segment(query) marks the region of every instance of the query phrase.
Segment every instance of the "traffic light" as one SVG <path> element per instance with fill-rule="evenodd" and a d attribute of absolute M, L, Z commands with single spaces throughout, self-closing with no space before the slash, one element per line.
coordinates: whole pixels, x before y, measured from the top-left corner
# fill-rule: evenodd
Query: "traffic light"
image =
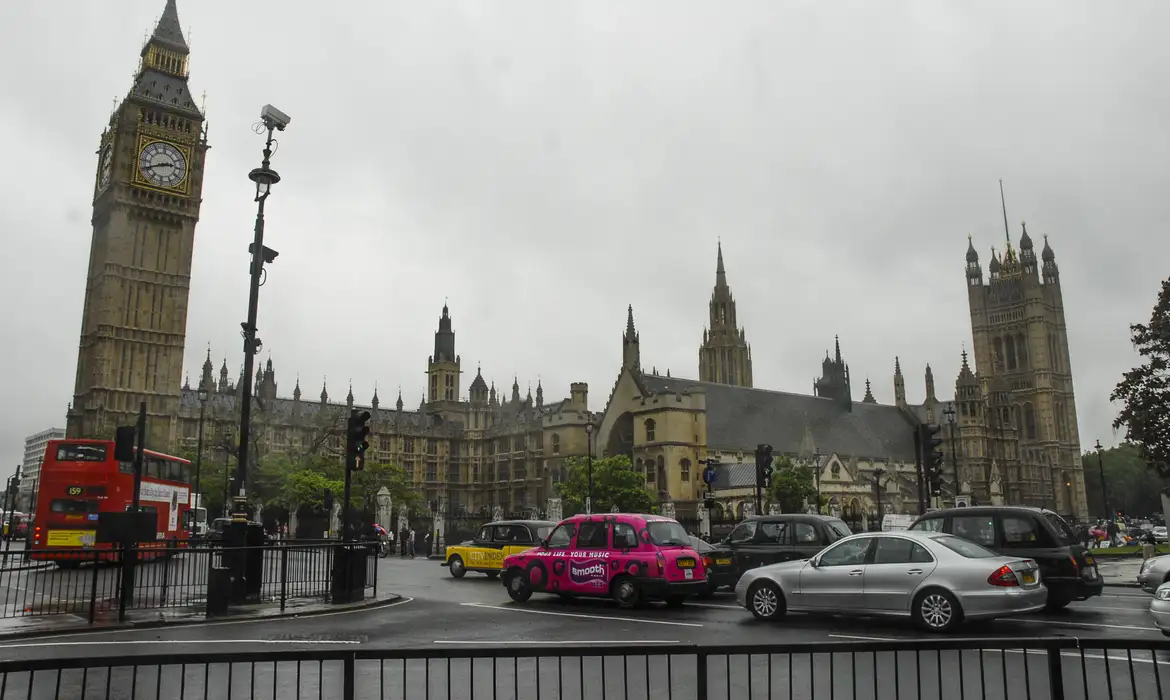
<path fill-rule="evenodd" d="M 931 493 L 937 494 L 941 493 L 942 479 L 942 466 L 944 462 L 944 457 L 941 447 L 943 440 L 938 434 L 942 428 L 936 424 L 922 424 L 919 428 L 920 452 L 922 459 L 924 472 L 928 480 Z"/>
<path fill-rule="evenodd" d="M 348 420 L 346 460 L 347 468 L 354 471 L 361 470 L 364 466 L 364 453 L 370 448 L 367 439 L 370 434 L 371 430 L 367 423 L 370 419 L 371 415 L 369 411 L 359 411 L 353 408 Z"/>
<path fill-rule="evenodd" d="M 773 449 L 771 445 L 763 444 L 758 444 L 756 451 L 756 463 L 757 483 L 759 487 L 764 488 L 769 487 L 773 471 Z"/>

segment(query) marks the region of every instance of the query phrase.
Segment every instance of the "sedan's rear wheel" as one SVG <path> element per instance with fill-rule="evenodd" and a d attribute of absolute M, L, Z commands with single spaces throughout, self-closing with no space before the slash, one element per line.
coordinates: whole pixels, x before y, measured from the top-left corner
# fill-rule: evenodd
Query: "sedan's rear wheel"
<path fill-rule="evenodd" d="M 458 554 L 451 557 L 448 565 L 450 573 L 454 578 L 462 578 L 466 573 L 466 567 L 462 559 Z"/>
<path fill-rule="evenodd" d="M 777 619 L 785 614 L 786 606 L 783 594 L 777 585 L 770 581 L 764 580 L 752 585 L 748 592 L 747 598 L 748 608 L 757 619 L 765 621 L 771 621 Z"/>
<path fill-rule="evenodd" d="M 953 629 L 960 623 L 962 615 L 958 602 L 953 595 L 942 589 L 930 589 L 920 594 L 916 599 L 912 610 L 912 614 L 915 620 L 922 628 L 932 632 L 947 632 Z"/>

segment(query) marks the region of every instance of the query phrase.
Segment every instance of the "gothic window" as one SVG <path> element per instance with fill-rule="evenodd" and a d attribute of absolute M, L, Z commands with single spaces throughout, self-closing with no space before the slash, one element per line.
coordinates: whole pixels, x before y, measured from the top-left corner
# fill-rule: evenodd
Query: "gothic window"
<path fill-rule="evenodd" d="M 659 455 L 657 458 L 657 481 L 661 484 L 665 485 L 666 481 L 665 468 L 665 460 L 663 455 Z"/>
<path fill-rule="evenodd" d="M 1016 345 L 1014 337 L 1009 334 L 1004 339 L 1004 352 L 1006 356 L 1005 360 L 1006 362 L 1005 366 L 1009 370 L 1014 370 L 1017 368 Z"/>
<path fill-rule="evenodd" d="M 840 464 L 834 463 L 831 467 L 830 471 L 831 477 L 835 480 L 840 478 L 840 473 L 841 469 Z"/>
<path fill-rule="evenodd" d="M 1026 337 L 1022 334 L 1018 334 L 1016 337 L 1016 346 L 1020 368 L 1027 368 L 1029 365 L 1029 355 Z"/>
<path fill-rule="evenodd" d="M 648 419 L 645 421 L 646 439 L 647 442 L 655 442 L 655 432 L 656 425 L 654 419 Z"/>
<path fill-rule="evenodd" d="M 690 459 L 684 458 L 680 460 L 680 476 L 683 483 L 689 483 L 691 479 L 690 471 L 691 467 Z"/>
<path fill-rule="evenodd" d="M 993 339 L 993 361 L 997 364 L 1003 357 L 1004 351 L 1002 339 L 998 337 Z"/>
<path fill-rule="evenodd" d="M 640 458 L 635 461 L 635 472 L 645 477 L 645 468 L 643 460 Z"/>
<path fill-rule="evenodd" d="M 551 450 L 552 454 L 560 454 L 560 438 L 559 434 L 554 433 L 551 437 Z"/>
<path fill-rule="evenodd" d="M 1035 411 L 1032 403 L 1026 403 L 1024 406 L 1024 426 L 1026 439 L 1036 439 L 1037 436 Z"/>

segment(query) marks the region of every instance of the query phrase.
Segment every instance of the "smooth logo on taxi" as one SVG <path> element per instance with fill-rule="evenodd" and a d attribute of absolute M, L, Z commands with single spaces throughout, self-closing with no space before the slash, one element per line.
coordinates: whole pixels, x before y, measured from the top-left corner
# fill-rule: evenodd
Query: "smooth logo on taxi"
<path fill-rule="evenodd" d="M 606 563 L 602 561 L 587 561 L 583 562 L 570 562 L 569 573 L 571 581 L 578 584 L 587 584 L 602 585 L 607 571 Z"/>

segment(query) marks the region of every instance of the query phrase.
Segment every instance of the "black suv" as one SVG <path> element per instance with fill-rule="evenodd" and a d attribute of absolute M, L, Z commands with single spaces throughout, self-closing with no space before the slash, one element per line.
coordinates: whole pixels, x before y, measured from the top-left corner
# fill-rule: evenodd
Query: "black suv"
<path fill-rule="evenodd" d="M 847 525 L 839 518 L 810 514 L 782 514 L 778 515 L 756 516 L 744 520 L 725 538 L 718 543 L 721 550 L 730 551 L 734 560 L 734 573 L 736 581 L 747 570 L 770 564 L 811 558 L 831 543 L 852 534 Z"/>
<path fill-rule="evenodd" d="M 975 542 L 1002 555 L 1032 559 L 1040 566 L 1041 580 L 1048 589 L 1047 610 L 1063 609 L 1072 601 L 1080 601 L 1102 594 L 1103 582 L 1094 559 L 1077 540 L 1074 531 L 1062 517 L 1050 510 L 1018 506 L 979 506 L 953 508 L 931 512 L 919 518 L 910 526 L 911 530 L 941 531 Z"/>

